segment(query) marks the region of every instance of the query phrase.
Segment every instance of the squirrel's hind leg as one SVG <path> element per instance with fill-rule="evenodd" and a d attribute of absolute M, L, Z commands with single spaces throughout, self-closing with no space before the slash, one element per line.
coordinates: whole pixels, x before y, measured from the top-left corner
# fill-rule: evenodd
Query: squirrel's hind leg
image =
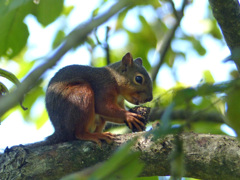
<path fill-rule="evenodd" d="M 96 116 L 95 121 L 96 128 L 94 132 L 99 132 L 99 133 L 103 132 L 104 126 L 105 128 L 106 121 L 103 117 L 99 116 Z"/>
<path fill-rule="evenodd" d="M 77 138 L 81 140 L 87 140 L 95 142 L 101 147 L 101 140 L 105 140 L 108 144 L 112 143 L 114 138 L 114 134 L 113 136 L 112 134 L 108 132 L 101 133 L 93 132 L 95 133 L 86 132 L 82 133 L 84 132 L 81 133 L 76 135 Z"/>
<path fill-rule="evenodd" d="M 101 140 L 105 140 L 107 143 L 111 143 L 114 136 L 110 133 L 102 133 L 100 132 L 103 128 L 106 120 L 100 121 L 100 125 L 96 124 L 95 119 L 95 110 L 94 97 L 94 93 L 89 83 L 85 82 L 81 82 L 81 83 L 72 88 L 72 98 L 75 99 L 75 106 L 77 105 L 79 111 L 78 114 L 80 115 L 73 118 L 80 118 L 75 120 L 76 124 L 75 129 L 75 137 L 80 140 L 88 140 L 96 142 L 100 147 L 101 145 Z M 92 133 L 91 134 L 91 130 L 96 131 Z"/>

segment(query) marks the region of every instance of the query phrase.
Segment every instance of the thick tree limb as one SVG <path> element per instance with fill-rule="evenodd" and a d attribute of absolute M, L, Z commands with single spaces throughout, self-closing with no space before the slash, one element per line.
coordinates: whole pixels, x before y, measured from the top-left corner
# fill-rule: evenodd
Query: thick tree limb
<path fill-rule="evenodd" d="M 119 136 L 120 139 L 112 145 L 103 144 L 102 149 L 91 142 L 86 142 L 76 141 L 50 146 L 41 146 L 37 148 L 30 148 L 22 146 L 14 147 L 10 149 L 6 150 L 4 154 L 0 155 L 0 177 L 4 179 L 30 179 L 34 177 L 34 179 L 57 179 L 69 173 L 79 171 L 85 168 L 108 159 L 115 150 L 125 142 L 139 135 L 144 135 L 144 133 L 132 133 Z M 184 176 L 189 177 L 193 177 L 201 179 L 240 179 L 240 144 L 235 138 L 227 136 L 187 133 L 185 133 L 180 136 L 183 142 L 183 147 L 185 163 L 185 171 Z M 141 176 L 164 176 L 170 174 L 170 168 L 169 155 L 172 151 L 174 147 L 174 139 L 173 135 L 167 135 L 164 139 L 159 139 L 155 142 L 149 137 L 140 136 L 137 143 L 131 150 L 141 152 L 140 159 L 145 163 L 145 167 L 142 172 Z"/>

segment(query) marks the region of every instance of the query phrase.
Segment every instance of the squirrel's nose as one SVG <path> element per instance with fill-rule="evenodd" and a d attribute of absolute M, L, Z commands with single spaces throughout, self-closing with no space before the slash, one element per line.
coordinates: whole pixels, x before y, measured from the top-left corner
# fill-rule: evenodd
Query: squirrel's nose
<path fill-rule="evenodd" d="M 146 102 L 148 102 L 152 100 L 153 98 L 152 93 L 146 100 Z"/>

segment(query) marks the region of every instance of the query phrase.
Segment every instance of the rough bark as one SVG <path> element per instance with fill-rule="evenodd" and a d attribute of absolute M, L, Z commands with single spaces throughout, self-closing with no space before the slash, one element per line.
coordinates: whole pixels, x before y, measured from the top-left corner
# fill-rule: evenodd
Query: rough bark
<path fill-rule="evenodd" d="M 239 33 L 240 25 L 240 8 L 238 0 L 209 0 L 213 13 L 213 14 L 219 25 L 221 29 L 228 47 L 232 50 L 235 48 L 240 46 L 240 31 Z"/>
<path fill-rule="evenodd" d="M 141 176 L 161 176 L 170 175 L 170 170 L 169 155 L 174 147 L 174 139 L 173 135 L 168 135 L 162 139 L 154 141 L 149 137 L 148 138 L 144 137 L 144 133 L 132 133 L 130 134 L 120 135 L 118 140 L 113 145 L 103 144 L 102 148 L 100 148 L 96 145 L 94 143 L 77 141 L 49 146 L 41 146 L 33 148 L 22 146 L 15 147 L 6 150 L 4 154 L 0 155 L 0 179 L 57 179 L 72 172 L 76 172 L 100 162 L 107 160 L 116 149 L 124 143 L 136 136 L 140 135 L 137 143 L 132 149 L 132 151 L 137 151 L 141 153 L 140 159 L 145 163 L 145 167 L 142 172 Z M 184 176 L 189 177 L 193 177 L 203 179 L 240 179 L 240 144 L 235 138 L 227 136 L 203 134 L 185 133 L 180 137 L 183 141 L 183 145 L 185 160 L 185 172 Z"/>

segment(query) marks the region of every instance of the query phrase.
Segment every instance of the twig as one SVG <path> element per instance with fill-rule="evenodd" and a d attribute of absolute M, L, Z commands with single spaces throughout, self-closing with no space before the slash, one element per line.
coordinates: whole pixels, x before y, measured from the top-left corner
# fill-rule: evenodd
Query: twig
<path fill-rule="evenodd" d="M 106 64 L 109 65 L 110 63 L 110 57 L 109 46 L 108 41 L 110 28 L 108 25 L 106 28 L 105 42 L 103 43 L 100 41 L 97 35 L 97 29 L 94 30 L 94 35 L 98 45 L 99 45 L 105 50 L 106 56 Z"/>
<path fill-rule="evenodd" d="M 104 47 L 106 54 L 106 60 L 108 66 L 110 63 L 110 54 L 108 41 L 110 28 L 108 25 L 106 28 L 106 34 Z"/>
<path fill-rule="evenodd" d="M 159 62 L 153 69 L 151 75 L 152 73 L 152 77 L 153 81 L 155 81 L 160 68 L 164 62 L 166 54 L 171 44 L 172 39 L 174 38 L 175 32 L 180 24 L 181 21 L 183 17 L 183 14 L 186 4 L 187 6 L 188 0 L 184 0 L 181 8 L 180 11 L 178 11 L 176 10 L 173 2 L 171 0 L 170 2 L 172 6 L 174 13 L 174 14 L 176 18 L 176 22 L 173 27 L 168 33 L 165 37 L 162 48 L 161 48 L 159 52 L 160 54 L 160 58 Z"/>

